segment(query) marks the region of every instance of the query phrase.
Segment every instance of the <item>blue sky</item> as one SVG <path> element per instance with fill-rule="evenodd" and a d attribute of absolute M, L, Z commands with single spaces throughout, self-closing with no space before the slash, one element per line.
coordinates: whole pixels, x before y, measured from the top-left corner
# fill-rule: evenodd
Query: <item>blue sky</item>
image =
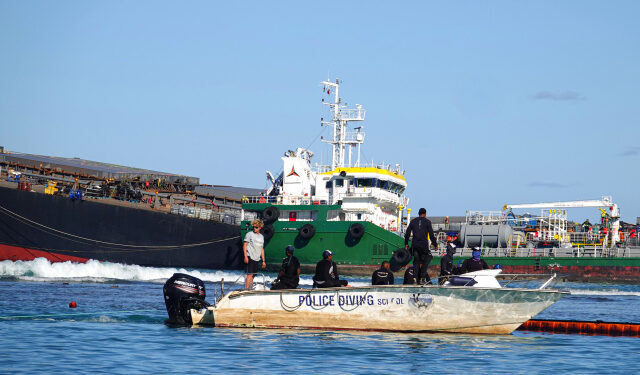
<path fill-rule="evenodd" d="M 196 176 L 204 183 L 265 188 L 265 170 L 279 171 L 284 150 L 310 145 L 319 162 L 329 151 L 318 139 L 323 112 L 320 82 L 329 75 L 342 79 L 341 95 L 348 104 L 360 103 L 367 109 L 365 158 L 403 164 L 409 185 L 407 192 L 413 208 L 426 207 L 430 215 L 463 215 L 466 210 L 498 210 L 506 203 L 593 199 L 612 194 L 627 222 L 640 216 L 640 203 L 637 198 L 640 160 L 639 119 L 640 1 L 521 1 L 313 2 L 164 2 L 0 1 L 0 145 L 15 151 L 82 158 Z M 596 210 L 585 210 L 576 219 L 599 216 Z"/>

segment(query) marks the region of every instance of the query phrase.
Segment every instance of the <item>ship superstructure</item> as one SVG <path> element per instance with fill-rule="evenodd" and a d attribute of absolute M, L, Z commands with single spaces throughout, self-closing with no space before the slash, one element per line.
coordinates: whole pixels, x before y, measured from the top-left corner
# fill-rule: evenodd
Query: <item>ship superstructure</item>
<path fill-rule="evenodd" d="M 364 143 L 365 133 L 361 125 L 350 130 L 349 122 L 364 122 L 366 112 L 359 103 L 354 110 L 342 105 L 339 96 L 339 80 L 335 82 L 323 81 L 323 91 L 332 96 L 332 101 L 322 101 L 329 107 L 332 117 L 329 121 L 322 119 L 322 125 L 332 127 L 332 138 L 324 141 L 332 146 L 331 165 L 312 165 L 314 153 L 302 148 L 287 151 L 282 158 L 283 172 L 275 179 L 270 172 L 266 173 L 272 184 L 265 196 L 246 198 L 251 203 L 272 203 L 280 205 L 339 205 L 340 209 L 329 212 L 327 221 L 366 221 L 390 231 L 400 231 L 401 212 L 409 200 L 403 196 L 407 183 L 399 164 L 393 166 L 382 164 L 362 164 L 360 158 L 360 147 Z M 309 221 L 317 219 L 307 214 L 308 210 L 282 210 L 279 218 L 283 220 Z"/>
<path fill-rule="evenodd" d="M 312 164 L 313 152 L 303 148 L 287 151 L 282 158 L 283 172 L 276 178 L 268 171 L 267 178 L 273 183 L 262 196 L 246 197 L 244 208 L 249 212 L 257 212 L 267 223 L 265 236 L 273 238 L 267 246 L 267 259 L 271 253 L 270 248 L 279 248 L 284 238 L 306 248 L 321 248 L 321 243 L 315 244 L 311 237 L 322 237 L 326 244 L 326 237 L 334 237 L 349 247 L 367 246 L 360 264 L 371 264 L 373 254 L 387 257 L 403 243 L 399 235 L 402 231 L 402 213 L 409 200 L 403 195 L 407 184 L 404 173 L 399 164 L 366 164 L 361 162 L 360 149 L 366 137 L 362 126 L 351 126 L 352 122 L 359 123 L 364 122 L 366 111 L 359 103 L 353 108 L 348 108 L 339 97 L 339 81 L 322 81 L 323 92 L 331 98 L 322 102 L 329 108 L 330 118 L 321 120 L 321 125 L 331 128 L 332 137 L 322 141 L 332 146 L 331 159 L 328 165 Z M 330 234 L 321 229 L 332 223 L 347 224 L 349 238 L 345 240 L 346 231 Z M 383 238 L 370 242 L 365 239 L 371 230 L 380 231 Z M 273 258 L 281 256 L 279 252 Z M 246 221 L 243 230 L 247 228 Z"/>

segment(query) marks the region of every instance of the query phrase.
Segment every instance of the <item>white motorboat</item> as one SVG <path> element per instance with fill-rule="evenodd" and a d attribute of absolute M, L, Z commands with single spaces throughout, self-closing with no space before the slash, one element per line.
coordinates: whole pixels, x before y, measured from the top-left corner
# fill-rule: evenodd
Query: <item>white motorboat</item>
<path fill-rule="evenodd" d="M 464 286 L 448 285 L 400 285 L 349 287 L 317 289 L 261 290 L 228 292 L 213 306 L 192 305 L 181 303 L 173 297 L 166 297 L 174 282 L 180 282 L 179 286 L 184 287 L 185 281 L 175 275 L 165 283 L 165 299 L 171 320 L 178 323 L 224 327 L 278 328 L 416 332 L 442 332 L 507 334 L 554 303 L 567 293 L 562 291 L 545 289 L 554 276 L 537 289 L 502 287 L 496 279 L 501 270 L 485 270 L 466 274 L 452 281 Z M 171 311 L 170 305 L 179 306 Z"/>

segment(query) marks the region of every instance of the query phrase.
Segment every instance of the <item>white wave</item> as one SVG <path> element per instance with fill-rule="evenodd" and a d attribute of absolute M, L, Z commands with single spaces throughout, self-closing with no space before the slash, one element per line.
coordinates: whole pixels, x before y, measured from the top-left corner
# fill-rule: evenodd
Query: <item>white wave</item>
<path fill-rule="evenodd" d="M 223 279 L 228 283 L 238 282 L 244 284 L 244 271 L 220 271 L 188 270 L 184 268 L 166 268 L 131 265 L 90 260 L 86 263 L 62 262 L 51 262 L 44 258 L 38 258 L 31 261 L 14 261 L 6 260 L 0 262 L 0 277 L 15 277 L 21 280 L 30 281 L 58 281 L 87 282 L 108 282 L 114 280 L 157 282 L 163 283 L 175 273 L 186 273 L 207 282 L 219 282 Z M 300 286 L 311 286 L 313 282 L 310 276 L 301 275 Z M 368 282 L 350 281 L 351 286 L 366 286 Z M 275 277 L 265 275 L 264 280 L 267 284 L 271 283 Z M 263 283 L 263 275 L 257 275 L 255 279 L 256 283 Z"/>
<path fill-rule="evenodd" d="M 606 296 L 640 296 L 640 291 L 620 291 L 616 289 L 608 290 L 592 290 L 574 289 L 570 289 L 570 293 L 573 295 L 583 295 Z"/>
<path fill-rule="evenodd" d="M 218 282 L 224 279 L 229 282 L 234 282 L 244 274 L 239 271 L 211 271 L 189 270 L 182 268 L 166 268 L 148 267 L 136 265 L 129 265 L 91 260 L 85 263 L 61 262 L 50 263 L 46 258 L 38 258 L 31 261 L 0 261 L 0 277 L 15 277 L 22 280 L 35 281 L 68 280 L 76 282 L 81 281 L 104 282 L 112 280 L 163 282 L 177 272 L 186 273 L 209 282 Z"/>

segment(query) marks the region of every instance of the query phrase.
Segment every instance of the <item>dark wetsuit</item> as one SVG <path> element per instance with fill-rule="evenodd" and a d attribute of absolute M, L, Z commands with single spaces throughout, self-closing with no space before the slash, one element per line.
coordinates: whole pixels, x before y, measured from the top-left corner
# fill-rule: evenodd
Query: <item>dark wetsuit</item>
<path fill-rule="evenodd" d="M 429 281 L 430 279 L 426 269 L 433 257 L 431 254 L 428 241 L 431 240 L 432 244 L 437 248 L 437 243 L 430 220 L 423 217 L 417 217 L 412 220 L 407 228 L 405 236 L 405 245 L 407 245 L 411 234 L 413 234 L 412 245 L 411 246 L 414 258 L 414 264 L 417 283 L 424 279 L 424 280 Z"/>
<path fill-rule="evenodd" d="M 486 262 L 483 259 L 475 260 L 473 258 L 472 258 L 465 259 L 460 268 L 460 274 L 477 271 L 490 268 Z"/>
<path fill-rule="evenodd" d="M 317 263 L 314 277 L 313 278 L 314 282 L 313 287 L 318 288 L 323 288 L 345 286 L 349 283 L 345 280 L 341 280 L 340 281 L 336 263 L 328 260 L 329 259 L 323 259 Z"/>
<path fill-rule="evenodd" d="M 393 285 L 394 283 L 394 276 L 392 272 L 383 267 L 381 267 L 381 268 L 373 272 L 372 277 L 372 285 Z"/>
<path fill-rule="evenodd" d="M 439 284 L 443 284 L 453 272 L 453 255 L 451 252 L 447 252 L 441 259 L 440 266 L 440 273 Z"/>
<path fill-rule="evenodd" d="M 295 256 L 285 257 L 282 263 L 282 267 L 278 277 L 278 281 L 273 284 L 271 289 L 293 289 L 297 288 L 299 283 L 299 279 L 298 272 L 300 268 L 300 264 L 298 260 Z"/>
<path fill-rule="evenodd" d="M 409 266 L 411 267 L 407 267 L 404 276 L 404 280 L 403 284 L 407 285 L 408 284 L 416 284 L 416 279 L 414 270 L 415 270 L 413 266 Z"/>
<path fill-rule="evenodd" d="M 440 276 L 448 276 L 452 274 L 453 268 L 453 254 L 452 254 L 448 252 L 441 258 L 440 267 Z"/>

